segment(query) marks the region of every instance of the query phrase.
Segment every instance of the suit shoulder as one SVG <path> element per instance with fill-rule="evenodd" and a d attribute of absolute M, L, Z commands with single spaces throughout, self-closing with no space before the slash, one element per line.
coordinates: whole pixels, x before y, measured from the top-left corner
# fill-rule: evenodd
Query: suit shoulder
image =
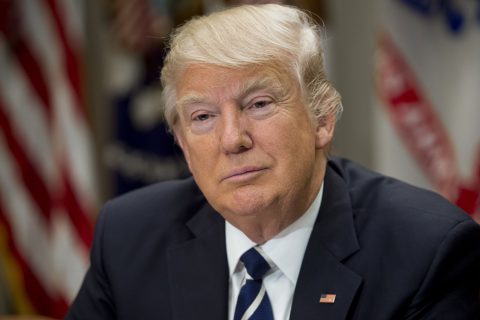
<path fill-rule="evenodd" d="M 152 205 L 164 207 L 169 207 L 178 205 L 203 196 L 192 177 L 181 180 L 171 180 L 150 185 L 124 194 L 113 199 L 108 202 L 110 206 L 136 206 L 147 207 Z M 178 201 L 181 199 L 186 201 Z"/>
<path fill-rule="evenodd" d="M 365 280 L 360 295 L 359 309 L 366 308 L 362 301 L 372 302 L 371 297 L 377 297 L 379 291 L 386 292 L 374 310 L 391 307 L 398 316 L 402 313 L 411 315 L 429 312 L 436 315 L 441 315 L 450 308 L 457 310 L 459 298 L 463 294 L 471 309 L 473 298 L 478 299 L 478 269 L 480 265 L 480 251 L 478 245 L 480 238 L 480 226 L 460 209 L 436 193 L 421 189 L 371 171 L 345 159 L 333 159 L 328 166 L 340 177 L 346 188 L 346 193 L 352 209 L 354 227 L 360 250 L 344 262 Z M 394 288 L 394 290 L 382 290 L 381 288 Z M 405 311 L 400 311 L 405 306 Z"/>
<path fill-rule="evenodd" d="M 166 228 L 176 223 L 184 224 L 196 212 L 205 204 L 205 199 L 192 178 L 188 178 L 183 180 L 175 180 L 157 183 L 125 194 L 109 201 L 104 205 L 101 215 L 108 215 L 109 223 L 118 226 L 132 229 L 136 226 L 141 228 L 154 225 L 161 228 L 162 226 Z"/>
<path fill-rule="evenodd" d="M 389 218 L 414 220 L 420 222 L 430 223 L 436 220 L 439 224 L 443 221 L 448 224 L 455 224 L 461 221 L 471 220 L 465 212 L 437 193 L 414 186 L 393 178 L 372 171 L 346 159 L 336 158 L 329 162 L 331 167 L 339 174 L 346 183 L 352 203 L 353 211 L 367 211 L 371 213 L 375 212 Z"/>

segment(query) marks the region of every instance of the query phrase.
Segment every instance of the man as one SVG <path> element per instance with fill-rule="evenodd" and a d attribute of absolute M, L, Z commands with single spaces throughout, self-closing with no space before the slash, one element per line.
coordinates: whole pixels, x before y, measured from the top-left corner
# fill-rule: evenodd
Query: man
<path fill-rule="evenodd" d="M 461 211 L 438 196 L 369 171 L 347 160 L 326 158 L 341 107 L 339 95 L 325 77 L 322 58 L 320 30 L 306 14 L 294 8 L 276 5 L 238 7 L 191 20 L 175 32 L 162 74 L 165 98 L 165 117 L 183 151 L 193 177 L 187 180 L 162 183 L 134 192 L 108 203 L 99 217 L 92 254 L 92 265 L 66 319 L 278 319 L 479 319 L 480 227 Z"/>

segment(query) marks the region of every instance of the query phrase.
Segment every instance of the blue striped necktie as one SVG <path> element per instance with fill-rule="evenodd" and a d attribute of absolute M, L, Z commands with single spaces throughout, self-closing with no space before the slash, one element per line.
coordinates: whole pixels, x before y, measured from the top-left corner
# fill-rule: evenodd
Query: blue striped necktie
<path fill-rule="evenodd" d="M 247 279 L 245 284 L 242 287 L 239 294 L 234 315 L 234 320 L 274 320 L 271 304 L 264 286 L 262 283 L 263 276 L 270 270 L 270 266 L 258 251 L 253 247 L 241 256 L 240 261 L 242 261 L 248 273 L 252 279 Z"/>

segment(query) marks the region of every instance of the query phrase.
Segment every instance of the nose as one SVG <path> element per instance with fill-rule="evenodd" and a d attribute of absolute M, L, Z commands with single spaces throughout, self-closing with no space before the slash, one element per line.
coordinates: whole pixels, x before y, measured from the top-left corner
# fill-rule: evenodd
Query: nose
<path fill-rule="evenodd" d="M 251 149 L 253 145 L 253 141 L 248 130 L 248 118 L 247 120 L 240 109 L 236 108 L 233 108 L 226 110 L 222 113 L 220 129 L 219 135 L 221 148 L 225 154 L 237 154 Z"/>

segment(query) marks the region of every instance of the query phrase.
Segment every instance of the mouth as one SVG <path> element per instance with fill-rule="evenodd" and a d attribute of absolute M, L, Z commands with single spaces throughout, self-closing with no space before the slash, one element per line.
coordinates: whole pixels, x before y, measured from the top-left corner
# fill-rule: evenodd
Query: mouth
<path fill-rule="evenodd" d="M 226 175 L 222 180 L 223 181 L 241 182 L 249 180 L 254 178 L 263 173 L 268 168 L 260 167 L 244 167 L 239 169 L 233 170 Z"/>

